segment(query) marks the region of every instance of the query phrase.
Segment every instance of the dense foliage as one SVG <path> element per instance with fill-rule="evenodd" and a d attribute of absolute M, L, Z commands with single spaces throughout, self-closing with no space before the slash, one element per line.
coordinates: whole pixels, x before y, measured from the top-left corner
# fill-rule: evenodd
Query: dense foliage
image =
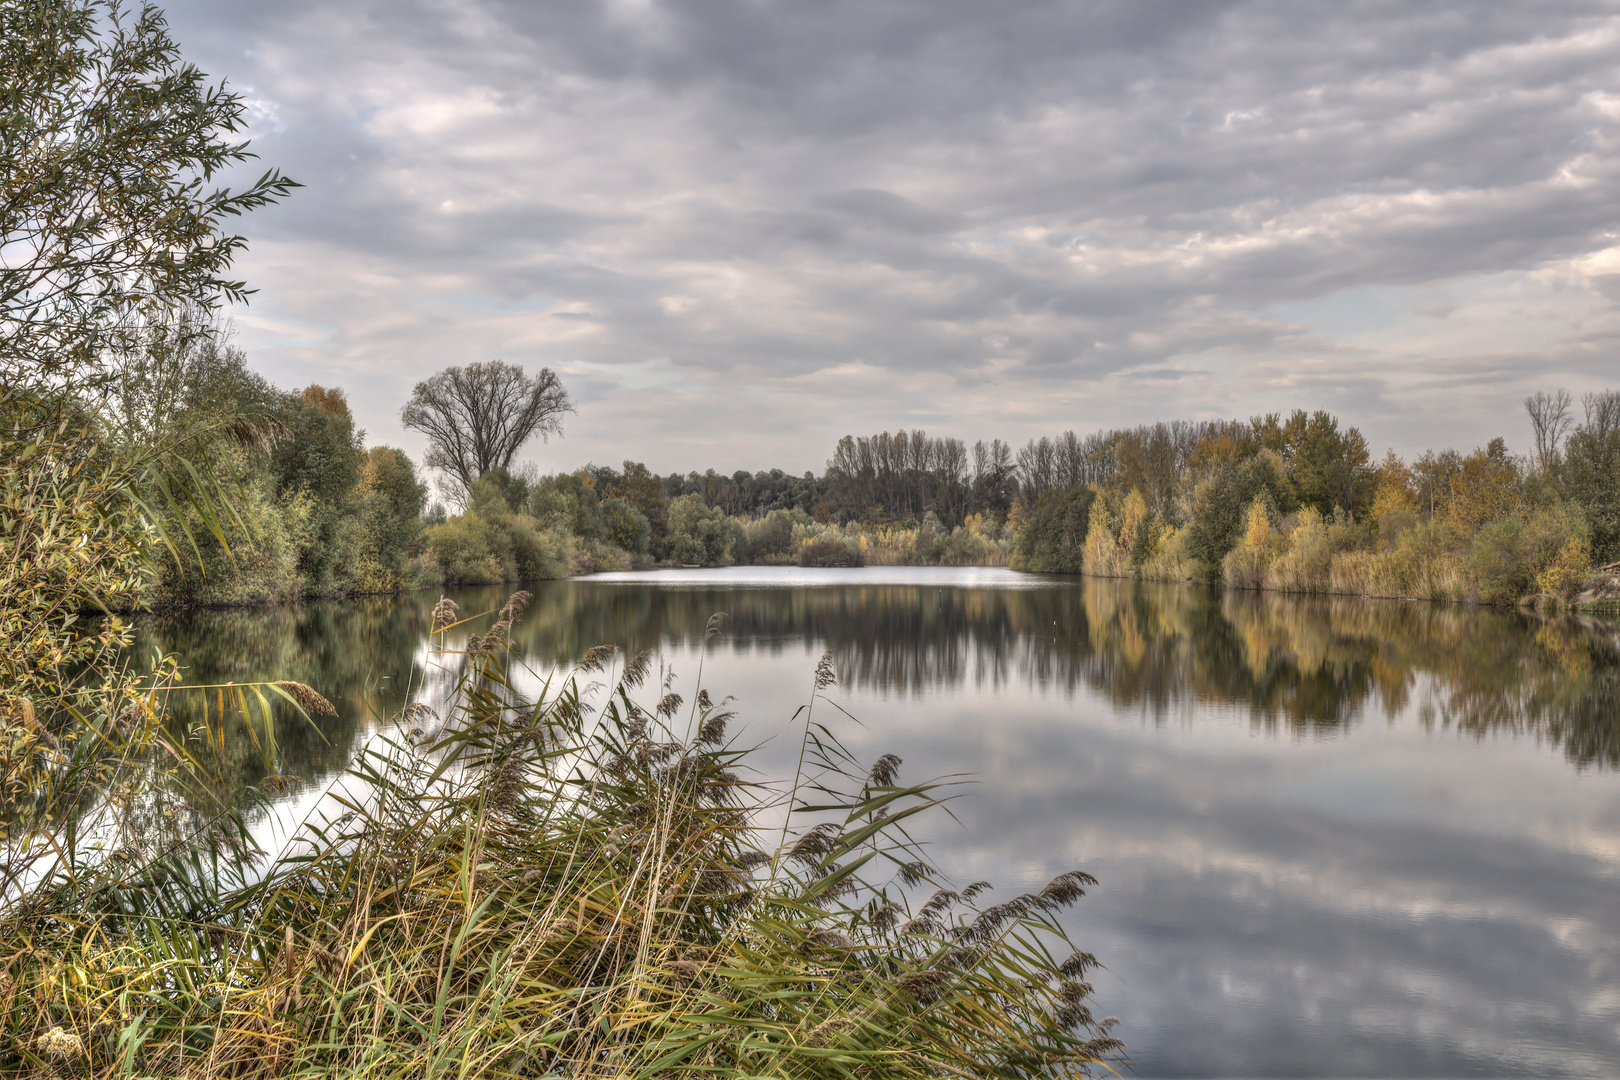
<path fill-rule="evenodd" d="M 1089 527 L 1090 510 L 1097 494 L 1089 488 L 1055 488 L 1039 495 L 1020 521 L 1012 564 L 1013 568 L 1058 573 L 1078 574 L 1084 570 L 1084 549 Z"/>
<path fill-rule="evenodd" d="M 198 536 L 191 557 L 166 560 L 145 602 L 158 604 L 251 603 L 307 596 L 395 590 L 407 583 L 407 557 L 420 532 L 426 492 L 408 455 L 387 446 L 366 447 L 341 389 L 310 386 L 296 393 L 279 390 L 246 367 L 245 357 L 218 332 L 150 347 L 121 369 L 122 403 L 119 412 L 139 438 L 114 444 L 122 454 L 141 454 L 155 441 L 183 445 L 185 465 L 206 467 L 224 483 L 233 512 L 215 536 L 203 527 L 199 508 L 185 502 L 166 514 Z M 155 381 L 164 387 L 165 408 L 155 417 L 144 404 L 155 396 L 144 384 Z"/>
<path fill-rule="evenodd" d="M 1620 459 L 1620 426 L 1577 425 L 1532 464 L 1511 454 L 1501 438 L 1467 455 L 1448 450 L 1371 463 L 1363 437 L 1324 412 L 1260 416 L 1248 422 L 1176 423 L 1029 443 L 1015 458 L 1003 444 L 962 446 L 916 432 L 843 440 L 823 479 L 791 477 L 780 470 L 660 477 L 637 461 L 542 476 L 532 465 L 486 470 L 455 517 L 438 510 L 415 537 L 403 511 L 386 523 L 365 517 L 366 497 L 338 495 L 351 473 L 337 461 L 344 440 L 359 448 L 339 392 L 312 387 L 276 413 L 298 437 L 271 457 L 275 488 L 265 496 L 308 543 L 283 576 L 306 591 L 355 589 L 358 582 L 501 582 L 655 565 L 1006 565 L 1038 571 L 1225 583 L 1239 587 L 1506 602 L 1535 597 L 1563 603 L 1620 589 L 1596 571 L 1616 555 L 1620 499 L 1611 461 Z M 383 571 L 356 574 L 347 528 L 380 554 L 360 560 Z M 371 537 L 393 535 L 385 558 Z M 410 475 L 402 456 L 390 475 Z M 331 491 L 298 479 L 318 475 Z"/>

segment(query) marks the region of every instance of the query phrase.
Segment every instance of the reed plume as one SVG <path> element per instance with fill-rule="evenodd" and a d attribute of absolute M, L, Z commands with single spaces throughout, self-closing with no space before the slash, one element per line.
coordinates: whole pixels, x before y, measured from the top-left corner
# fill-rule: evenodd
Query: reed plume
<path fill-rule="evenodd" d="M 497 615 L 498 621 L 503 621 L 510 624 L 516 621 L 523 613 L 532 599 L 532 594 L 527 591 L 520 590 L 513 593 Z"/>
<path fill-rule="evenodd" d="M 443 595 L 433 608 L 431 614 L 431 633 L 438 633 L 456 622 L 457 604 Z"/>
<path fill-rule="evenodd" d="M 50 1030 L 36 1039 L 35 1044 L 38 1052 L 55 1062 L 83 1057 L 84 1049 L 82 1039 L 78 1034 L 68 1032 L 59 1026 L 53 1026 Z"/>
<path fill-rule="evenodd" d="M 284 679 L 274 684 L 287 694 L 298 706 L 302 711 L 309 715 L 325 715 L 334 716 L 338 715 L 336 708 L 323 696 L 312 688 L 303 683 Z"/>
<path fill-rule="evenodd" d="M 268 795 L 280 795 L 286 793 L 303 780 L 293 774 L 270 774 L 262 779 L 257 786 Z"/>
<path fill-rule="evenodd" d="M 885 753 L 879 757 L 873 766 L 869 774 L 869 784 L 880 787 L 888 787 L 894 785 L 902 759 L 891 753 Z"/>
<path fill-rule="evenodd" d="M 263 453 L 270 453 L 278 444 L 292 439 L 292 432 L 287 425 L 274 416 L 266 413 L 240 415 L 232 419 L 224 429 L 224 435 L 241 447 Z"/>
<path fill-rule="evenodd" d="M 625 686 L 631 689 L 638 688 L 646 678 L 651 666 L 652 655 L 650 651 L 642 651 L 626 664 L 622 680 Z"/>

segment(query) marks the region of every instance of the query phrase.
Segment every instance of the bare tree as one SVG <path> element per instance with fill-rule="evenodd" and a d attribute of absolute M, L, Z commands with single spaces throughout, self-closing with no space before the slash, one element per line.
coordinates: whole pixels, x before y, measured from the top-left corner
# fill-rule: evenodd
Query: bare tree
<path fill-rule="evenodd" d="M 1589 392 L 1583 395 L 1583 404 L 1585 412 L 1587 430 L 1599 438 L 1604 440 L 1612 432 L 1620 429 L 1620 391 L 1606 390 L 1599 392 Z"/>
<path fill-rule="evenodd" d="M 1533 428 L 1535 460 L 1538 470 L 1545 472 L 1553 462 L 1564 437 L 1573 423 L 1570 413 L 1571 396 L 1567 391 L 1561 389 L 1553 393 L 1538 392 L 1526 398 L 1524 404 Z"/>
<path fill-rule="evenodd" d="M 561 414 L 575 411 L 562 384 L 548 367 L 530 378 L 521 367 L 498 360 L 445 369 L 416 386 L 400 417 L 405 427 L 425 433 L 430 441 L 424 464 L 445 474 L 444 495 L 463 502 L 469 488 L 488 468 L 508 467 L 519 448 L 532 437 L 561 432 Z"/>
<path fill-rule="evenodd" d="M 1021 489 L 1032 498 L 1036 498 L 1058 485 L 1058 448 L 1049 437 L 1043 437 L 1038 441 L 1031 439 L 1017 455 L 1017 473 Z"/>

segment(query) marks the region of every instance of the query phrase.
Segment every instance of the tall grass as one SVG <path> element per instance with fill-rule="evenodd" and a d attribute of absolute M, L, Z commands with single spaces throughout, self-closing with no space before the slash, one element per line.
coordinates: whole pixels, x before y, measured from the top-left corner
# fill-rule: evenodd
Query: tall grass
<path fill-rule="evenodd" d="M 294 843 L 258 872 L 229 844 L 176 845 L 132 869 L 113 856 L 85 869 L 80 882 L 30 891 L 0 922 L 0 1068 L 33 1075 L 646 1077 L 663 1076 L 895 1077 L 1085 1075 L 1122 1049 L 1089 1010 L 1091 956 L 1071 948 L 1057 920 L 1092 879 L 1066 872 L 1039 891 L 987 905 L 987 882 L 952 889 L 926 862 L 907 830 L 944 798 L 935 784 L 903 785 L 892 755 L 862 767 L 812 711 L 831 678 L 825 663 L 797 717 L 805 747 L 799 774 L 774 785 L 742 779 L 748 751 L 727 736 L 731 714 L 702 688 L 690 702 L 650 677 L 651 660 L 598 647 L 571 673 L 544 679 L 515 669 L 504 636 L 523 609 L 522 593 L 483 624 L 435 611 L 436 658 L 456 675 L 447 698 L 424 694 L 407 712 L 434 736 L 420 744 L 399 731 L 374 738 Z M 451 626 L 470 633 L 465 649 L 447 648 Z"/>

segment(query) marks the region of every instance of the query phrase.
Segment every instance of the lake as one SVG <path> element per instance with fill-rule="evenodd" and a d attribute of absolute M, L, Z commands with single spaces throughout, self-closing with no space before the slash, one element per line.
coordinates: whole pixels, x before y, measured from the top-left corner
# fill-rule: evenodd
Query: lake
<path fill-rule="evenodd" d="M 734 696 L 739 742 L 762 745 L 754 766 L 773 778 L 791 770 L 817 659 L 830 651 L 839 683 L 828 695 L 853 718 L 817 712 L 863 758 L 899 754 L 903 782 L 964 774 L 973 780 L 925 835 L 935 865 L 959 884 L 988 878 L 1005 897 L 1078 867 L 1100 880 L 1066 920 L 1074 940 L 1107 966 L 1093 977 L 1098 1015 L 1117 1015 L 1135 1076 L 1620 1076 L 1620 628 L 1610 623 L 1424 603 L 1293 597 L 972 569 L 734 569 L 597 576 L 529 585 L 535 600 L 513 632 L 514 651 L 536 670 L 566 667 L 596 643 L 655 649 L 689 700 L 699 675 L 713 697 Z M 304 778 L 276 821 L 302 812 L 370 734 L 387 727 L 421 677 L 433 590 L 397 597 L 143 617 L 140 647 L 178 653 L 192 683 L 297 678 L 326 694 L 340 713 L 313 726 L 287 715 L 275 730 L 284 770 Z M 237 719 L 221 733 L 230 797 L 264 776 L 264 756 Z M 500 606 L 507 589 L 449 589 L 465 616 Z M 704 646 L 704 629 L 713 613 L 726 612 L 725 633 Z"/>

